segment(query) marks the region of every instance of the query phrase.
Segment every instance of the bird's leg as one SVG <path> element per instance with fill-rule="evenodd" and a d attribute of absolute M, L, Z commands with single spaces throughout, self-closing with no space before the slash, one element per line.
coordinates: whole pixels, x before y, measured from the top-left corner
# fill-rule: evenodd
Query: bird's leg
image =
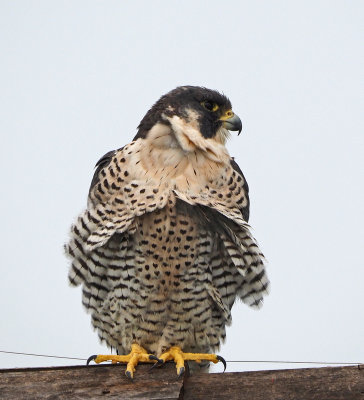
<path fill-rule="evenodd" d="M 172 360 L 176 363 L 177 375 L 181 376 L 185 373 L 185 368 L 184 361 L 195 361 L 199 363 L 203 360 L 210 361 L 214 363 L 221 361 L 224 366 L 224 372 L 226 368 L 226 361 L 220 356 L 214 354 L 194 353 L 186 353 L 182 352 L 181 348 L 177 346 L 173 346 L 167 351 L 162 354 L 162 355 L 158 358 L 164 362 Z"/>
<path fill-rule="evenodd" d="M 111 361 L 113 364 L 120 363 L 126 363 L 127 367 L 125 373 L 128 378 L 133 379 L 133 375 L 135 370 L 136 365 L 140 362 L 163 362 L 155 356 L 149 353 L 143 348 L 137 344 L 132 344 L 131 348 L 131 352 L 127 355 L 94 355 L 89 357 L 86 364 L 89 364 L 93 360 L 96 364 L 107 361 Z"/>

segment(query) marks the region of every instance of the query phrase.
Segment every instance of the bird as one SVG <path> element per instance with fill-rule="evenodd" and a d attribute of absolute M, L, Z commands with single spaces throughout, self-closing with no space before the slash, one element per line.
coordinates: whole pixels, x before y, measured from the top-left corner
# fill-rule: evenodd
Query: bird
<path fill-rule="evenodd" d="M 253 308 L 260 308 L 269 289 L 265 259 L 248 225 L 250 205 L 248 184 L 235 159 L 229 155 L 226 144 L 231 131 L 242 132 L 242 121 L 233 111 L 230 100 L 218 91 L 196 86 L 179 86 L 161 97 L 149 110 L 140 122 L 135 138 L 123 147 L 107 153 L 97 162 L 88 195 L 86 208 L 71 226 L 69 240 L 64 250 L 70 261 L 68 279 L 72 286 L 82 286 L 82 304 L 91 315 L 91 322 L 101 341 L 116 350 L 117 354 L 91 356 L 88 361 L 126 363 L 126 375 L 133 380 L 138 362 L 149 362 L 159 366 L 170 360 L 175 361 L 178 377 L 185 373 L 185 361 L 205 369 L 213 362 L 226 361 L 215 353 L 226 337 L 226 327 L 232 323 L 231 309 L 237 299 Z"/>

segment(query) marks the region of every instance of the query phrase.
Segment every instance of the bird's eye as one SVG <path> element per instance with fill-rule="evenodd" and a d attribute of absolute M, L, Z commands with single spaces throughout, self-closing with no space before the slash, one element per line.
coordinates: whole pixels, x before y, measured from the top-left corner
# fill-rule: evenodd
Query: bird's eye
<path fill-rule="evenodd" d="M 205 109 L 211 112 L 215 112 L 219 107 L 216 103 L 209 101 L 203 101 L 201 104 Z"/>

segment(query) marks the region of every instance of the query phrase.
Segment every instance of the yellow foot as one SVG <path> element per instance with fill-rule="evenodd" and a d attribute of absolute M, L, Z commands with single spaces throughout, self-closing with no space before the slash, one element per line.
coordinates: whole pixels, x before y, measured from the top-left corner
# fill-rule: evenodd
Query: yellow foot
<path fill-rule="evenodd" d="M 165 362 L 173 359 L 176 364 L 177 373 L 179 377 L 182 376 L 185 371 L 184 361 L 195 361 L 199 363 L 203 360 L 212 361 L 210 362 L 216 363 L 220 361 L 224 364 L 224 372 L 226 368 L 226 361 L 220 356 L 213 354 L 191 353 L 186 353 L 182 352 L 181 348 L 177 346 L 174 346 L 160 356 L 159 359 Z M 160 362 L 156 363 L 160 365 Z"/>
<path fill-rule="evenodd" d="M 133 379 L 133 373 L 134 375 L 136 365 L 140 362 L 162 362 L 156 356 L 149 354 L 145 349 L 140 346 L 136 344 L 132 344 L 131 348 L 131 352 L 127 355 L 96 355 L 90 356 L 87 361 L 87 365 L 93 360 L 96 364 L 107 361 L 111 361 L 113 364 L 120 363 L 126 363 L 127 365 L 126 371 L 125 373 L 128 378 Z"/>

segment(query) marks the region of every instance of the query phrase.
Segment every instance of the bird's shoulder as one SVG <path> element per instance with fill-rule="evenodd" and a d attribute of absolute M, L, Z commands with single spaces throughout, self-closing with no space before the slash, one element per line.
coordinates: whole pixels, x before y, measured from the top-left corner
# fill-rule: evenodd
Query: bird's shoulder
<path fill-rule="evenodd" d="M 245 226 L 249 218 L 249 201 L 248 186 L 245 178 L 237 163 L 232 158 L 226 163 L 218 165 L 215 169 L 204 168 L 206 172 L 210 172 L 206 180 L 202 171 L 196 169 L 196 180 L 197 184 L 192 185 L 193 182 L 188 182 L 190 185 L 177 185 L 173 190 L 179 199 L 191 205 L 198 206 L 204 206 L 213 211 L 215 216 L 221 214 L 241 226 Z M 206 164 L 211 167 L 211 162 Z"/>
<path fill-rule="evenodd" d="M 103 155 L 97 162 L 95 165 L 95 169 L 93 177 L 91 183 L 89 191 L 90 192 L 100 180 L 100 171 L 104 168 L 108 166 L 113 157 L 117 151 L 118 150 L 112 150 Z"/>
<path fill-rule="evenodd" d="M 95 169 L 89 191 L 89 195 L 96 189 L 104 185 L 107 190 L 109 185 L 116 184 L 117 180 L 120 183 L 128 181 L 129 171 L 131 162 L 136 152 L 135 145 L 137 141 L 134 141 L 118 149 L 109 151 L 100 158 L 95 165 Z"/>
<path fill-rule="evenodd" d="M 241 169 L 238 164 L 235 160 L 233 156 L 230 160 L 230 164 L 233 169 L 237 174 L 237 180 L 240 184 L 244 193 L 246 198 L 246 202 L 241 206 L 241 212 L 245 221 L 248 222 L 249 220 L 250 208 L 249 191 L 249 187 L 246 179 Z M 241 177 L 242 179 L 238 178 Z"/>
<path fill-rule="evenodd" d="M 90 188 L 88 208 L 99 210 L 99 213 L 104 213 L 104 210 L 108 210 L 107 213 L 114 217 L 122 213 L 135 217 L 165 206 L 169 196 L 169 186 L 160 182 L 144 165 L 142 151 L 145 146 L 142 139 L 138 139 L 117 150 L 108 152 L 97 162 L 95 171 Z"/>

